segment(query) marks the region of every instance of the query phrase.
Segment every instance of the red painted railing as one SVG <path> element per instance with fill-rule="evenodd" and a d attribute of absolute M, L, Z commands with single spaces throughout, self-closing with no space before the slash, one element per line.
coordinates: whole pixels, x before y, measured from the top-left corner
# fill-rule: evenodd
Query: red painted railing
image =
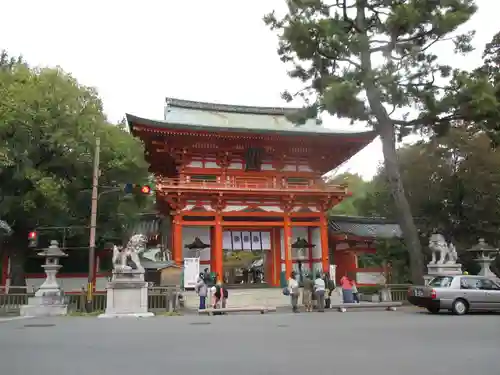
<path fill-rule="evenodd" d="M 347 188 L 342 185 L 331 184 L 321 181 L 290 182 L 285 179 L 276 179 L 273 181 L 266 179 L 239 177 L 231 178 L 226 181 L 193 180 L 188 177 L 184 179 L 174 178 L 164 178 L 159 180 L 157 186 L 159 190 L 174 190 L 181 189 L 198 190 L 202 189 L 213 190 L 263 190 L 295 192 L 312 191 L 334 192 L 336 193 L 347 194 Z"/>

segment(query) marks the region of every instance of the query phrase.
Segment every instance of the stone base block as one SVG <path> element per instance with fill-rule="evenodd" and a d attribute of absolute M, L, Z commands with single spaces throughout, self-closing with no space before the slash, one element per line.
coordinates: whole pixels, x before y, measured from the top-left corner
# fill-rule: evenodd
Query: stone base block
<path fill-rule="evenodd" d="M 62 316 L 67 315 L 68 311 L 67 305 L 59 303 L 49 304 L 43 303 L 43 297 L 33 297 L 29 299 L 28 305 L 21 306 L 20 311 L 20 316 L 25 317 L 35 317 L 58 316 Z"/>
<path fill-rule="evenodd" d="M 102 317 L 110 317 L 129 316 L 133 317 L 142 316 L 153 316 L 154 314 L 148 312 L 148 283 L 143 281 L 125 280 L 120 281 L 114 280 L 108 284 L 107 293 L 107 301 L 106 310 Z"/>
<path fill-rule="evenodd" d="M 428 271 L 428 275 L 432 276 L 449 275 L 458 275 L 462 274 L 462 265 L 460 264 L 429 264 L 427 265 Z"/>
<path fill-rule="evenodd" d="M 154 313 L 148 312 L 144 313 L 126 313 L 120 314 L 116 313 L 112 314 L 105 313 L 98 316 L 98 318 L 140 318 L 155 317 Z"/>
<path fill-rule="evenodd" d="M 462 269 L 462 265 L 457 263 L 453 264 L 428 264 L 427 266 L 428 270 L 428 274 L 424 276 L 425 283 L 427 284 L 432 279 L 437 276 L 454 276 L 463 274 Z"/>

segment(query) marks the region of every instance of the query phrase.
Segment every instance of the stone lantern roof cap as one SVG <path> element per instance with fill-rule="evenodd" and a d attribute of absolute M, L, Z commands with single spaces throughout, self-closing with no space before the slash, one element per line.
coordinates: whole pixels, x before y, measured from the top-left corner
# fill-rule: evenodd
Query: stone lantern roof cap
<path fill-rule="evenodd" d="M 50 246 L 38 254 L 38 255 L 46 257 L 65 257 L 68 255 L 62 251 L 59 247 L 58 245 L 58 241 L 54 240 L 50 241 Z"/>
<path fill-rule="evenodd" d="M 485 241 L 482 237 L 478 241 L 478 243 L 466 251 L 471 252 L 487 252 L 485 253 L 497 252 L 500 250 L 491 246 L 487 243 Z"/>
<path fill-rule="evenodd" d="M 298 237 L 296 241 L 290 246 L 295 249 L 299 249 L 312 248 L 316 246 L 315 244 L 310 244 L 306 239 Z"/>

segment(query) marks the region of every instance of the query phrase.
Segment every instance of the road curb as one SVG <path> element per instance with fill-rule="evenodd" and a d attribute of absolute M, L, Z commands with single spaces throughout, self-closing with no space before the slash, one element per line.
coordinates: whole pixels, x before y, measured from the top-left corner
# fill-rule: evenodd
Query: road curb
<path fill-rule="evenodd" d="M 0 317 L 0 323 L 5 323 L 18 320 L 31 319 L 35 317 L 27 316 L 17 316 L 13 317 L 4 317 L 6 318 Z"/>

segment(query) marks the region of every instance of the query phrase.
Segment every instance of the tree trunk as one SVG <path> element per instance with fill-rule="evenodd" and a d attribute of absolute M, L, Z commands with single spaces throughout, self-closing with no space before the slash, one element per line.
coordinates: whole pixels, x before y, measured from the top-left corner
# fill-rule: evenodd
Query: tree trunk
<path fill-rule="evenodd" d="M 404 239 L 410 255 L 410 269 L 412 282 L 416 284 L 423 284 L 423 255 L 419 235 L 411 213 L 410 205 L 407 199 L 402 181 L 397 157 L 394 126 L 391 124 L 379 124 L 379 133 L 381 138 L 384 158 L 385 171 L 387 176 L 390 189 L 394 202 L 397 214 L 398 221 L 402 231 Z"/>
<path fill-rule="evenodd" d="M 416 284 L 423 284 L 423 256 L 418 232 L 413 219 L 408 201 L 406 197 L 401 178 L 396 150 L 395 133 L 394 125 L 386 109 L 383 104 L 382 94 L 376 84 L 374 78 L 374 70 L 372 66 L 371 55 L 365 15 L 366 0 L 360 0 L 356 2 L 356 26 L 361 32 L 359 33 L 360 59 L 360 69 L 363 74 L 362 80 L 365 88 L 369 105 L 373 115 L 376 119 L 375 127 L 382 140 L 383 151 L 385 168 L 392 196 L 394 200 L 397 216 L 410 257 L 410 270 L 412 282 Z"/>
<path fill-rule="evenodd" d="M 25 270 L 25 266 L 27 251 L 27 234 L 23 237 L 24 233 L 21 234 L 14 232 L 5 244 L 5 248 L 10 260 L 10 285 L 16 287 L 26 287 Z M 27 289 L 21 288 L 9 288 L 9 293 L 25 293 Z"/>

